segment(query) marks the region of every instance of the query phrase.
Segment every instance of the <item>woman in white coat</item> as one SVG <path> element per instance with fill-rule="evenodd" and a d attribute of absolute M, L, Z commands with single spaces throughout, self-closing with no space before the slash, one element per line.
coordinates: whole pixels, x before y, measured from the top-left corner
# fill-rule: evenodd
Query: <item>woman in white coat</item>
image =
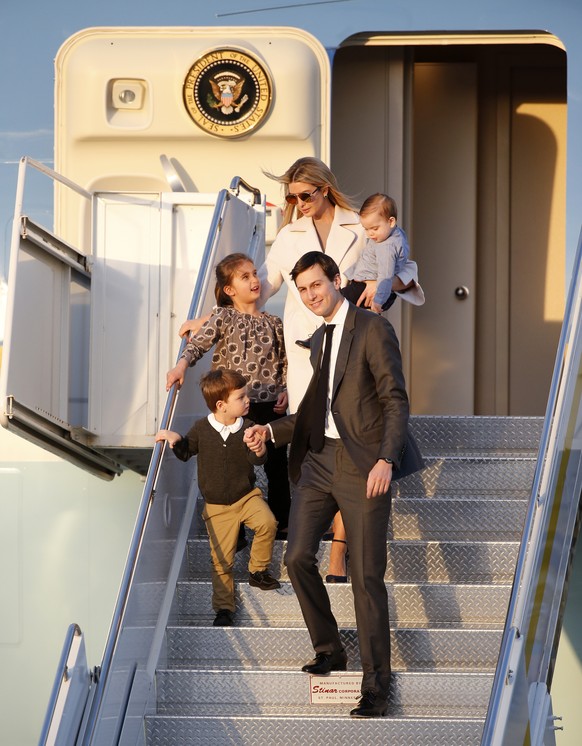
<path fill-rule="evenodd" d="M 284 186 L 286 204 L 282 226 L 258 274 L 261 280 L 261 304 L 277 292 L 283 283 L 287 283 L 287 295 L 283 318 L 283 326 L 288 363 L 287 384 L 290 411 L 295 412 L 306 390 L 312 374 L 308 350 L 295 343 L 308 339 L 321 323 L 321 319 L 305 307 L 290 276 L 291 269 L 302 255 L 311 251 L 322 251 L 333 257 L 342 274 L 342 285 L 346 284 L 345 272 L 357 262 L 365 244 L 365 232 L 350 200 L 339 190 L 335 176 L 323 162 L 313 157 L 299 158 L 282 176 L 266 174 Z M 334 538 L 331 546 L 328 582 L 347 582 L 345 532 L 339 511 L 333 523 Z"/>
<path fill-rule="evenodd" d="M 283 282 L 287 283 L 287 295 L 283 318 L 285 342 L 288 361 L 287 385 L 290 411 L 295 412 L 304 394 L 312 374 L 308 350 L 297 345 L 295 341 L 308 339 L 321 323 L 321 319 L 305 307 L 290 276 L 291 269 L 302 255 L 310 251 L 322 251 L 332 256 L 342 273 L 342 286 L 348 281 L 343 273 L 357 262 L 365 242 L 365 233 L 351 202 L 339 189 L 334 175 L 322 161 L 313 157 L 304 157 L 295 162 L 282 176 L 267 175 L 284 185 L 286 204 L 282 226 L 258 274 L 261 280 L 261 304 L 280 289 Z"/>

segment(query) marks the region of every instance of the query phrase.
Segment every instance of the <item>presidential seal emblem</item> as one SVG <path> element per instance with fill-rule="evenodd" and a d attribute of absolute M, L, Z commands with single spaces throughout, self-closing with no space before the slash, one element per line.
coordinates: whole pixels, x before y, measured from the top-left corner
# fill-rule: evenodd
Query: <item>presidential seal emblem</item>
<path fill-rule="evenodd" d="M 221 137 L 234 138 L 244 136 L 257 127 L 265 118 L 270 108 L 272 97 L 272 88 L 271 81 L 264 67 L 250 54 L 233 48 L 215 50 L 204 55 L 195 62 L 188 72 L 183 85 L 183 95 L 186 108 L 191 117 L 198 126 L 210 134 Z"/>

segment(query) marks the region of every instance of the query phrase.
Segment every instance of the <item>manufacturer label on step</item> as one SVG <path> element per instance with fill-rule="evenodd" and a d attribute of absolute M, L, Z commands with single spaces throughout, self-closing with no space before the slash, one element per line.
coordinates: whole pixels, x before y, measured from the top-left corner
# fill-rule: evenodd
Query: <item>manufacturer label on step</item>
<path fill-rule="evenodd" d="M 357 703 L 361 696 L 361 674 L 342 673 L 328 676 L 310 676 L 310 703 L 315 705 L 320 704 L 350 704 Z"/>

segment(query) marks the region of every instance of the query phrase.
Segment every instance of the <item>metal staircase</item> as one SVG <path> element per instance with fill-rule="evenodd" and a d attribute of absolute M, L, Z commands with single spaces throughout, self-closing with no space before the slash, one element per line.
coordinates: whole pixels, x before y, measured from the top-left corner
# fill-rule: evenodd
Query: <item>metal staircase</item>
<path fill-rule="evenodd" d="M 355 722 L 348 717 L 349 705 L 310 705 L 310 678 L 298 669 L 313 653 L 283 561 L 284 544 L 276 541 L 273 567 L 284 583 L 280 591 L 265 592 L 249 587 L 247 579 L 248 548 L 236 556 L 237 598 L 236 627 L 212 628 L 210 562 L 208 544 L 197 509 L 173 603 L 175 621 L 165 629 L 165 665 L 156 671 L 156 710 L 145 717 L 145 742 L 150 746 L 181 744 L 315 744 L 330 739 L 335 744 L 479 744 L 487 710 L 542 427 L 542 418 L 448 417 L 414 417 L 411 424 L 428 466 L 421 472 L 395 484 L 391 524 L 387 539 L 388 565 L 386 576 L 389 596 L 394 677 L 388 718 Z M 350 672 L 358 671 L 359 662 L 351 586 L 327 586 L 348 653 Z M 161 586 L 153 576 L 141 586 L 141 609 L 147 619 L 149 602 L 154 615 Z M 329 544 L 323 541 L 320 553 L 322 573 L 327 566 Z"/>
<path fill-rule="evenodd" d="M 367 721 L 349 719 L 350 704 L 311 704 L 312 680 L 299 669 L 313 653 L 283 562 L 284 545 L 277 541 L 272 569 L 284 580 L 280 591 L 261 592 L 246 583 L 248 552 L 237 556 L 237 601 L 236 628 L 212 627 L 210 562 L 198 493 L 195 458 L 184 465 L 159 444 L 155 445 L 101 666 L 88 670 L 81 629 L 72 624 L 66 639 L 40 742 L 84 746 L 150 746 L 186 744 L 358 744 L 480 744 L 502 746 L 554 744 L 550 686 L 568 579 L 568 560 L 577 536 L 582 467 L 582 252 L 579 246 L 545 419 L 496 417 L 413 417 L 411 424 L 427 465 L 424 470 L 396 484 L 386 548 L 394 676 L 388 717 Z M 260 261 L 264 240 L 264 220 L 255 190 L 235 181 L 219 194 L 188 317 L 199 316 L 211 303 L 210 274 L 215 262 L 236 245 Z M 185 433 L 193 419 L 206 413 L 196 386 L 184 386 L 180 393 L 171 390 L 159 425 Z M 359 663 L 351 587 L 337 585 L 328 587 L 347 651 L 352 682 Z M 321 571 L 327 567 L 329 544 L 321 544 Z M 249 189 L 253 198 L 238 199 L 239 186 Z"/>

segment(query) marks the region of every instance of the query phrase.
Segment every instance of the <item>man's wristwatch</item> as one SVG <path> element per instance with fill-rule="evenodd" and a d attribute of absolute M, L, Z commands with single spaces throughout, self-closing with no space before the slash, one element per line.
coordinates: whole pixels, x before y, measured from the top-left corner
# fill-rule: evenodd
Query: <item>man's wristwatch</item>
<path fill-rule="evenodd" d="M 381 457 L 377 460 L 382 460 L 391 465 L 394 466 L 394 461 L 391 459 L 383 457 Z"/>

